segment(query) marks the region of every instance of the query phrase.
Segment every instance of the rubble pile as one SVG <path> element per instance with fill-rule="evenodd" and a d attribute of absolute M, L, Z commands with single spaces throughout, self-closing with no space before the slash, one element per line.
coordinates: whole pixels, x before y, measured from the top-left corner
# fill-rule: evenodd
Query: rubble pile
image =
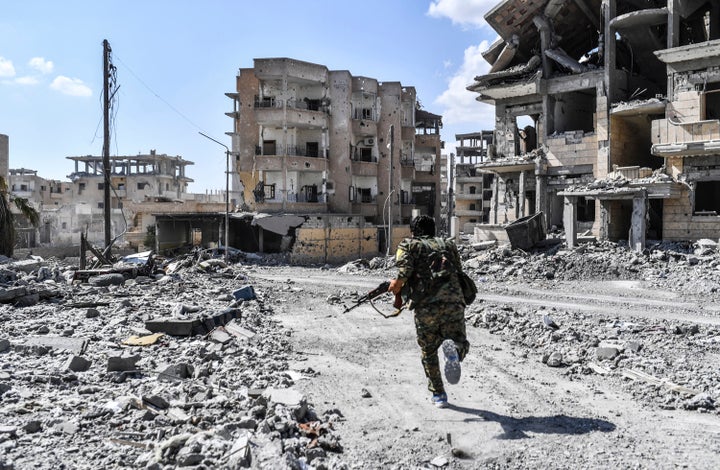
<path fill-rule="evenodd" d="M 508 246 L 501 246 L 478 253 L 467 246 L 461 252 L 464 269 L 480 282 L 486 281 L 591 280 L 647 280 L 654 286 L 675 290 L 682 289 L 686 294 L 715 295 L 720 284 L 720 253 L 715 242 L 708 239 L 693 243 L 655 243 L 641 253 L 635 252 L 623 244 L 606 241 L 587 242 L 570 251 L 563 242 L 544 249 L 538 249 L 528 252 L 513 250 Z"/>
<path fill-rule="evenodd" d="M 700 325 L 669 320 L 636 318 L 628 319 L 607 319 L 588 314 L 551 309 L 482 304 L 469 313 L 468 322 L 474 326 L 488 329 L 493 334 L 500 335 L 525 360 L 541 362 L 547 366 L 563 368 L 564 373 L 581 380 L 586 376 L 597 376 L 626 390 L 642 403 L 652 404 L 664 409 L 681 409 L 720 412 L 717 408 L 720 401 L 720 372 L 715 359 L 720 351 L 720 327 Z"/>
<path fill-rule="evenodd" d="M 93 468 L 191 466 L 235 468 L 245 466 L 323 468 L 337 464 L 343 446 L 331 427 L 341 416 L 337 409 L 319 414 L 295 386 L 296 381 L 314 374 L 313 370 L 295 371 L 288 368 L 291 351 L 286 333 L 273 319 L 273 309 L 248 283 L 248 270 L 240 265 L 226 265 L 218 259 L 203 257 L 190 262 L 186 259 L 172 260 L 151 274 L 128 277 L 115 273 L 94 275 L 86 282 L 74 281 L 76 269 L 33 259 L 36 266 L 4 258 L 0 270 L 0 468 Z"/>

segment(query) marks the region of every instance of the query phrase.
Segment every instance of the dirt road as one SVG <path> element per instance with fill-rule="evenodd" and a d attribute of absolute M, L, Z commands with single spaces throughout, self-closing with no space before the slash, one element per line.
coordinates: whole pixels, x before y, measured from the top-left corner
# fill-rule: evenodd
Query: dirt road
<path fill-rule="evenodd" d="M 415 339 L 411 313 L 407 312 L 396 318 L 385 319 L 368 307 L 359 307 L 344 315 L 342 306 L 328 301 L 333 296 L 367 291 L 386 278 L 388 273 L 342 274 L 334 270 L 287 268 L 281 270 L 258 268 L 252 277 L 259 290 L 272 291 L 276 318 L 290 330 L 296 359 L 291 366 L 298 370 L 313 370 L 319 374 L 298 380 L 295 387 L 304 392 L 318 411 L 338 409 L 344 418 L 335 425 L 345 447 L 341 459 L 356 468 L 717 468 L 720 455 L 720 417 L 715 410 L 664 409 L 637 391 L 647 389 L 646 384 L 634 384 L 616 374 L 570 374 L 567 367 L 552 368 L 543 363 L 541 355 L 517 338 L 468 323 L 468 336 L 473 348 L 464 363 L 461 383 L 447 387 L 451 406 L 438 410 L 431 405 Z M 481 284 L 480 300 L 468 309 L 468 318 L 478 318 L 492 311 L 513 310 L 521 306 L 555 312 L 560 320 L 566 321 L 566 315 L 580 316 L 586 324 L 674 320 L 704 325 L 718 325 L 717 305 L 698 299 L 685 299 L 634 281 L 595 283 L 571 282 L 546 285 Z M 717 372 L 717 355 L 710 352 L 699 360 Z M 651 351 L 653 343 L 648 339 L 646 349 Z"/>

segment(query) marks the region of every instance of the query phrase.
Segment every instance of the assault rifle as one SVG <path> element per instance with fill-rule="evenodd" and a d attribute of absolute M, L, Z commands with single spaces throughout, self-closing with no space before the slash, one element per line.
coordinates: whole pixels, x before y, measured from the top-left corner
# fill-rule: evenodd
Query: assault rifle
<path fill-rule="evenodd" d="M 354 304 L 344 309 L 343 313 L 346 313 L 363 304 L 368 303 L 379 313 L 386 318 L 394 317 L 400 314 L 404 307 L 404 305 L 400 294 L 395 295 L 393 306 L 396 310 L 390 314 L 386 314 L 382 312 L 374 305 L 373 300 L 387 293 L 390 285 L 390 281 L 385 281 L 369 292 L 359 297 Z"/>

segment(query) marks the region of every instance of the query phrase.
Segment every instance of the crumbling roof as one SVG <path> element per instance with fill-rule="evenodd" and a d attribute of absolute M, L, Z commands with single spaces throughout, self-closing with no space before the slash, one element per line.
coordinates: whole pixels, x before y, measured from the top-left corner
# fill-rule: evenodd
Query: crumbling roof
<path fill-rule="evenodd" d="M 508 65 L 513 66 L 526 63 L 540 51 L 540 33 L 533 19 L 539 16 L 551 17 L 555 34 L 562 38 L 561 46 L 568 55 L 577 59 L 597 45 L 598 32 L 601 28 L 599 14 L 601 8 L 602 0 L 567 1 L 563 0 L 504 0 L 484 16 L 486 21 L 500 36 L 504 42 L 494 44 L 483 56 L 493 65 L 505 43 L 517 42 L 515 56 Z"/>
<path fill-rule="evenodd" d="M 424 127 L 433 128 L 437 126 L 442 128 L 442 116 L 440 115 L 434 114 L 424 110 L 416 109 L 415 112 L 415 119 L 416 127 Z"/>

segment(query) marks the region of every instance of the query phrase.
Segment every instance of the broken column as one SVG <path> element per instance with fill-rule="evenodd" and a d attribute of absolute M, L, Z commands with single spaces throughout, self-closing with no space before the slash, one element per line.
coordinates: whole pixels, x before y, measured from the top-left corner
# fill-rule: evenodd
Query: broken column
<path fill-rule="evenodd" d="M 566 241 L 568 248 L 574 248 L 577 244 L 577 203 L 578 197 L 574 196 L 565 196 L 564 199 L 563 222 L 565 233 Z"/>
<path fill-rule="evenodd" d="M 647 220 L 646 216 L 647 212 L 647 197 L 648 199 L 647 190 L 643 189 L 633 196 L 633 208 L 631 220 L 631 230 L 629 244 L 633 250 L 639 252 L 643 251 L 645 247 L 647 224 Z"/>

